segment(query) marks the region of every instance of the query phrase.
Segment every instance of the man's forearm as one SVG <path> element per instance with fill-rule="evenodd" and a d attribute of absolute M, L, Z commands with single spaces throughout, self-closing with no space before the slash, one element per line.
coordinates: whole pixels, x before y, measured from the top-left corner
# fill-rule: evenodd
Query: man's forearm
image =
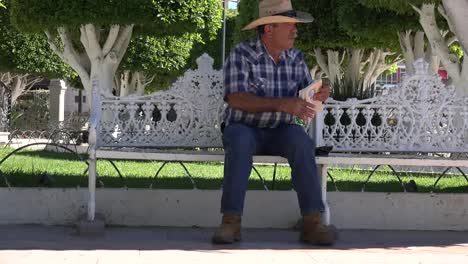
<path fill-rule="evenodd" d="M 273 112 L 282 111 L 281 106 L 284 101 L 284 98 L 276 98 L 260 97 L 250 93 L 246 92 L 240 92 L 234 93 L 229 95 L 227 99 L 229 106 L 233 108 L 247 112 L 255 113 L 258 112 Z"/>
<path fill-rule="evenodd" d="M 260 97 L 250 93 L 244 92 L 239 92 L 228 95 L 227 100 L 230 107 L 247 112 L 253 113 L 262 112 L 284 112 L 301 118 L 304 120 L 314 117 L 316 112 L 314 105 L 304 100 L 297 97 L 277 98 Z"/>

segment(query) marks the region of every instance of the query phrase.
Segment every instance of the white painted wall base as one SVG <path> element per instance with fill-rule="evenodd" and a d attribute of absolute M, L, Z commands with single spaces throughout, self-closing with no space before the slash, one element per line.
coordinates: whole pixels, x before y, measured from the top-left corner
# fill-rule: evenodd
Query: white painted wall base
<path fill-rule="evenodd" d="M 9 138 L 10 132 L 0 132 L 0 145 L 7 144 L 9 142 Z"/>
<path fill-rule="evenodd" d="M 41 143 L 41 145 L 34 145 L 27 148 L 27 149 L 32 150 L 43 150 L 45 147 L 45 143 L 47 143 L 50 141 L 47 139 L 35 139 L 37 138 L 21 139 L 15 138 L 10 142 L 9 147 L 16 149 L 19 148 L 23 147 L 30 144 Z"/>
<path fill-rule="evenodd" d="M 89 145 L 86 143 L 87 144 L 75 145 L 64 145 L 62 146 L 66 147 L 79 154 L 83 154 L 88 153 L 89 149 Z M 69 151 L 65 150 L 65 149 L 50 145 L 48 145 L 44 147 L 44 150 L 49 151 L 60 152 L 64 152 L 69 153 Z"/>
<path fill-rule="evenodd" d="M 42 150 L 60 152 L 70 152 L 66 150 L 52 145 L 48 145 L 45 143 L 50 143 L 51 141 L 47 139 L 14 139 L 10 142 L 9 146 L 15 149 L 31 144 L 40 143 L 40 145 L 34 145 L 27 148 L 27 149 L 32 150 Z M 87 144 L 75 145 L 63 145 L 63 146 L 68 148 L 75 152 L 79 153 L 80 154 L 88 153 L 89 148 L 89 144 L 85 143 Z M 0 132 L 0 143 L 2 143 L 1 138 L 1 136 L 3 132 Z M 8 143 L 8 140 L 4 143 Z"/>
<path fill-rule="evenodd" d="M 329 201 L 331 208 L 331 222 L 339 228 L 354 229 L 434 230 L 468 230 L 468 194 L 369 193 L 351 192 L 329 192 Z M 218 226 L 220 219 L 219 209 L 221 190 L 156 190 L 134 189 L 97 189 L 97 212 L 104 214 L 107 223 L 111 225 L 142 226 L 192 226 L 209 227 Z M 87 189 L 0 188 L 0 224 L 22 224 L 26 223 L 67 225 L 75 223 L 79 216 L 86 213 Z M 288 228 L 293 226 L 299 217 L 299 213 L 295 191 L 250 191 L 247 193 L 243 223 L 243 227 Z"/>

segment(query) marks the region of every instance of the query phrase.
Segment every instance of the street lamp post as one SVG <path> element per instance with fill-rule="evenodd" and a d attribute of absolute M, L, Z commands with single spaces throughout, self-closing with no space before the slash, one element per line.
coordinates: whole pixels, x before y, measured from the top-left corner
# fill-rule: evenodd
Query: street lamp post
<path fill-rule="evenodd" d="M 225 58 L 225 50 L 226 32 L 226 10 L 228 7 L 228 0 L 223 0 L 223 24 L 222 41 L 222 55 L 221 53 L 222 59 L 222 66 L 224 66 Z"/>

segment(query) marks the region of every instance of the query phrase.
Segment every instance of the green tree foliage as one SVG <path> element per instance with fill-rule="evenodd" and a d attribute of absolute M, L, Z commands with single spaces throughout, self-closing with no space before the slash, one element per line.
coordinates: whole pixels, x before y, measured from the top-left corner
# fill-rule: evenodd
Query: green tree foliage
<path fill-rule="evenodd" d="M 156 37 L 148 36 L 135 36 L 130 43 L 129 47 L 120 67 L 119 71 L 129 70 L 132 72 L 140 72 L 148 76 L 155 76 L 154 80 L 148 88 L 159 89 L 166 87 L 179 75 L 187 68 L 187 61 L 194 43 L 201 41 L 200 34 L 187 33 L 179 36 L 160 36 Z"/>
<path fill-rule="evenodd" d="M 419 6 L 426 3 L 431 3 L 440 4 L 441 0 L 390 0 L 386 1 L 378 0 L 367 0 L 349 1 L 341 0 L 347 3 L 349 10 L 356 10 L 356 8 L 360 8 L 361 12 L 356 16 L 356 12 L 348 12 L 348 16 L 343 16 L 344 27 L 352 34 L 361 35 L 374 35 L 383 39 L 390 34 L 388 33 L 410 30 L 423 30 L 419 22 L 419 16 L 412 6 Z M 444 29 L 448 29 L 447 22 L 439 15 L 437 22 Z M 371 16 L 364 14 L 362 10 L 368 10 Z M 345 8 L 342 12 L 346 12 Z"/>
<path fill-rule="evenodd" d="M 122 69 L 142 70 L 146 74 L 155 76 L 154 80 L 146 89 L 147 92 L 168 88 L 171 84 L 189 68 L 193 69 L 197 68 L 196 60 L 205 52 L 214 59 L 214 69 L 220 69 L 222 66 L 222 39 L 223 29 L 219 28 L 215 37 L 211 37 L 206 35 L 204 39 L 201 34 L 185 34 L 180 37 L 168 36 L 159 38 L 151 37 L 138 37 L 133 39 L 128 50 Z M 226 12 L 226 53 L 228 53 L 231 47 L 234 27 L 237 14 L 234 10 Z M 127 66 L 130 64 L 136 66 L 132 68 Z M 148 45 L 142 45 L 146 42 L 150 42 Z M 153 48 L 147 46 L 153 46 Z"/>
<path fill-rule="evenodd" d="M 173 82 L 189 68 L 197 68 L 196 59 L 204 53 L 208 53 L 214 60 L 214 68 L 217 69 L 221 68 L 222 32 L 222 27 L 219 27 L 214 37 L 209 31 L 203 31 L 200 33 L 186 33 L 179 36 L 137 36 L 133 38 L 130 44 L 125 57 L 120 68 L 121 71 L 126 70 L 143 72 L 146 75 L 155 77 L 152 83 L 145 88 L 147 92 L 168 88 Z M 226 29 L 226 51 L 229 51 L 232 40 L 232 35 L 234 22 L 237 12 L 229 10 L 226 14 L 227 31 Z M 221 26 L 222 21 L 218 20 Z"/>
<path fill-rule="evenodd" d="M 356 39 L 361 39 L 368 42 L 370 46 L 377 47 L 388 48 L 395 51 L 399 51 L 400 48 L 397 33 L 409 30 L 414 31 L 418 31 L 423 30 L 418 21 L 418 17 L 415 13 L 411 14 L 407 13 L 401 14 L 390 9 L 369 7 L 359 3 L 359 1 L 352 1 L 340 0 L 341 3 L 338 10 L 338 16 L 341 27 L 345 30 L 348 35 L 353 37 Z"/>
<path fill-rule="evenodd" d="M 43 34 L 27 34 L 20 32 L 11 26 L 9 19 L 9 9 L 0 9 L 0 41 L 0 72 L 5 72 L 29 74 L 38 75 L 43 77 L 56 78 L 72 78 L 74 74 L 71 68 L 67 66 L 61 61 L 59 57 L 52 52 L 49 47 L 46 39 Z"/>
<path fill-rule="evenodd" d="M 209 54 L 214 60 L 214 69 L 222 69 L 222 39 L 223 30 L 224 29 L 220 28 L 217 33 L 215 38 L 201 42 L 196 43 L 193 48 L 191 52 L 190 59 L 190 68 L 197 68 L 196 59 L 204 53 Z M 235 29 L 238 12 L 230 10 L 226 12 L 226 27 L 225 46 L 225 55 L 229 54 L 230 51 L 234 42 L 233 38 L 235 37 Z"/>
<path fill-rule="evenodd" d="M 211 0 L 123 0 L 116 1 L 110 0 L 66 0 L 62 1 L 50 0 L 12 0 L 12 16 L 14 24 L 26 31 L 42 32 L 45 28 L 52 30 L 59 26 L 66 26 L 70 28 L 77 28 L 83 24 L 106 25 L 116 24 L 121 25 L 135 24 L 137 28 L 136 32 L 158 35 L 174 34 L 203 29 L 207 29 L 209 33 L 214 35 L 218 27 L 216 22 L 220 19 L 219 1 Z"/>
<path fill-rule="evenodd" d="M 238 3 L 238 14 L 236 17 L 235 21 L 233 37 L 232 37 L 234 45 L 242 41 L 255 36 L 255 30 L 243 31 L 242 32 L 242 28 L 252 21 L 258 17 L 258 0 L 245 0 Z"/>
<path fill-rule="evenodd" d="M 399 50 L 398 38 L 392 37 L 397 32 L 404 32 L 409 31 L 413 32 L 420 31 L 424 31 L 419 21 L 419 14 L 414 10 L 412 6 L 418 7 L 424 4 L 432 3 L 441 4 L 441 0 L 390 0 L 386 1 L 376 0 L 359 0 L 357 1 L 350 1 L 346 4 L 348 10 L 354 10 L 358 9 L 362 11 L 357 16 L 355 12 L 348 12 L 349 15 L 343 17 L 342 24 L 349 34 L 357 37 L 366 36 L 374 36 L 373 39 L 380 39 L 384 46 L 386 42 L 394 50 Z M 437 15 L 437 23 L 440 28 L 447 31 L 449 30 L 447 21 L 440 15 Z M 370 16 L 363 13 L 362 10 L 368 10 Z M 430 45 L 426 42 L 426 46 Z M 452 33 L 447 36 L 452 36 Z"/>
<path fill-rule="evenodd" d="M 416 15 L 414 11 L 411 6 L 412 5 L 419 6 L 425 3 L 433 3 L 437 4 L 441 3 L 441 0 L 359 0 L 351 2 L 358 2 L 363 5 L 373 9 L 380 10 L 390 10 L 399 13 L 399 14 Z"/>
<path fill-rule="evenodd" d="M 464 55 L 464 53 L 463 49 L 460 45 L 459 43 L 455 43 L 453 44 L 449 47 L 451 52 L 452 53 L 456 55 L 458 59 L 462 59 Z"/>

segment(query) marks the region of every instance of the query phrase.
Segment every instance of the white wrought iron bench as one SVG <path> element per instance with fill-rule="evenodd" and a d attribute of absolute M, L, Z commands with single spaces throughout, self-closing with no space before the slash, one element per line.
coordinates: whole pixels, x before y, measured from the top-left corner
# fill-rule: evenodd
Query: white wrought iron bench
<path fill-rule="evenodd" d="M 130 96 L 122 98 L 105 96 L 93 90 L 93 109 L 90 121 L 90 151 L 88 219 L 93 221 L 95 212 L 96 160 L 103 159 L 118 160 L 122 159 L 133 160 L 154 160 L 172 162 L 188 162 L 204 161 L 224 162 L 224 153 L 222 149 L 221 132 L 221 120 L 225 107 L 223 100 L 222 71 L 212 69 L 213 61 L 206 53 L 197 60 L 198 70 L 189 70 L 173 84 L 171 89 L 166 91 L 159 91 L 149 95 L 134 97 Z M 285 158 L 277 156 L 254 156 L 254 163 L 262 163 L 275 164 L 276 172 L 276 164 L 287 163 Z M 326 161 L 321 157 L 316 160 L 321 166 L 319 172 L 325 172 L 322 177 L 324 198 L 326 200 L 326 167 Z M 325 218 L 329 222 L 328 209 Z"/>
<path fill-rule="evenodd" d="M 340 102 L 329 100 L 325 106 L 324 110 L 316 119 L 316 124 L 306 129 L 316 141 L 318 146 L 333 146 L 335 152 L 327 156 L 317 156 L 316 160 L 322 184 L 323 198 L 326 204 L 328 166 L 333 164 L 408 165 L 451 167 L 468 167 L 468 161 L 465 157 L 455 159 L 417 154 L 420 152 L 443 153 L 466 152 L 468 141 L 468 118 L 467 99 L 456 98 L 452 87 L 448 87 L 446 92 L 438 91 L 429 86 L 445 87 L 437 77 L 423 72 L 425 66 L 421 64 L 417 76 L 408 78 L 403 86 L 394 91 L 376 98 L 361 101 L 355 100 Z M 93 90 L 93 109 L 90 121 L 90 151 L 88 220 L 93 220 L 95 213 L 96 161 L 100 159 L 154 160 L 176 162 L 199 161 L 224 162 L 221 139 L 221 117 L 225 107 L 223 100 L 222 73 L 212 68 L 213 60 L 206 54 L 197 59 L 198 69 L 188 71 L 172 85 L 170 90 L 156 92 L 150 95 L 123 98 L 104 96 Z M 287 159 L 277 156 L 254 156 L 254 163 L 268 163 L 275 164 L 287 163 Z M 325 223 L 330 224 L 330 214 L 327 206 L 324 216 Z M 402 152 L 411 155 L 390 155 L 394 152 Z M 455 117 L 460 118 L 458 122 L 452 122 Z"/>

